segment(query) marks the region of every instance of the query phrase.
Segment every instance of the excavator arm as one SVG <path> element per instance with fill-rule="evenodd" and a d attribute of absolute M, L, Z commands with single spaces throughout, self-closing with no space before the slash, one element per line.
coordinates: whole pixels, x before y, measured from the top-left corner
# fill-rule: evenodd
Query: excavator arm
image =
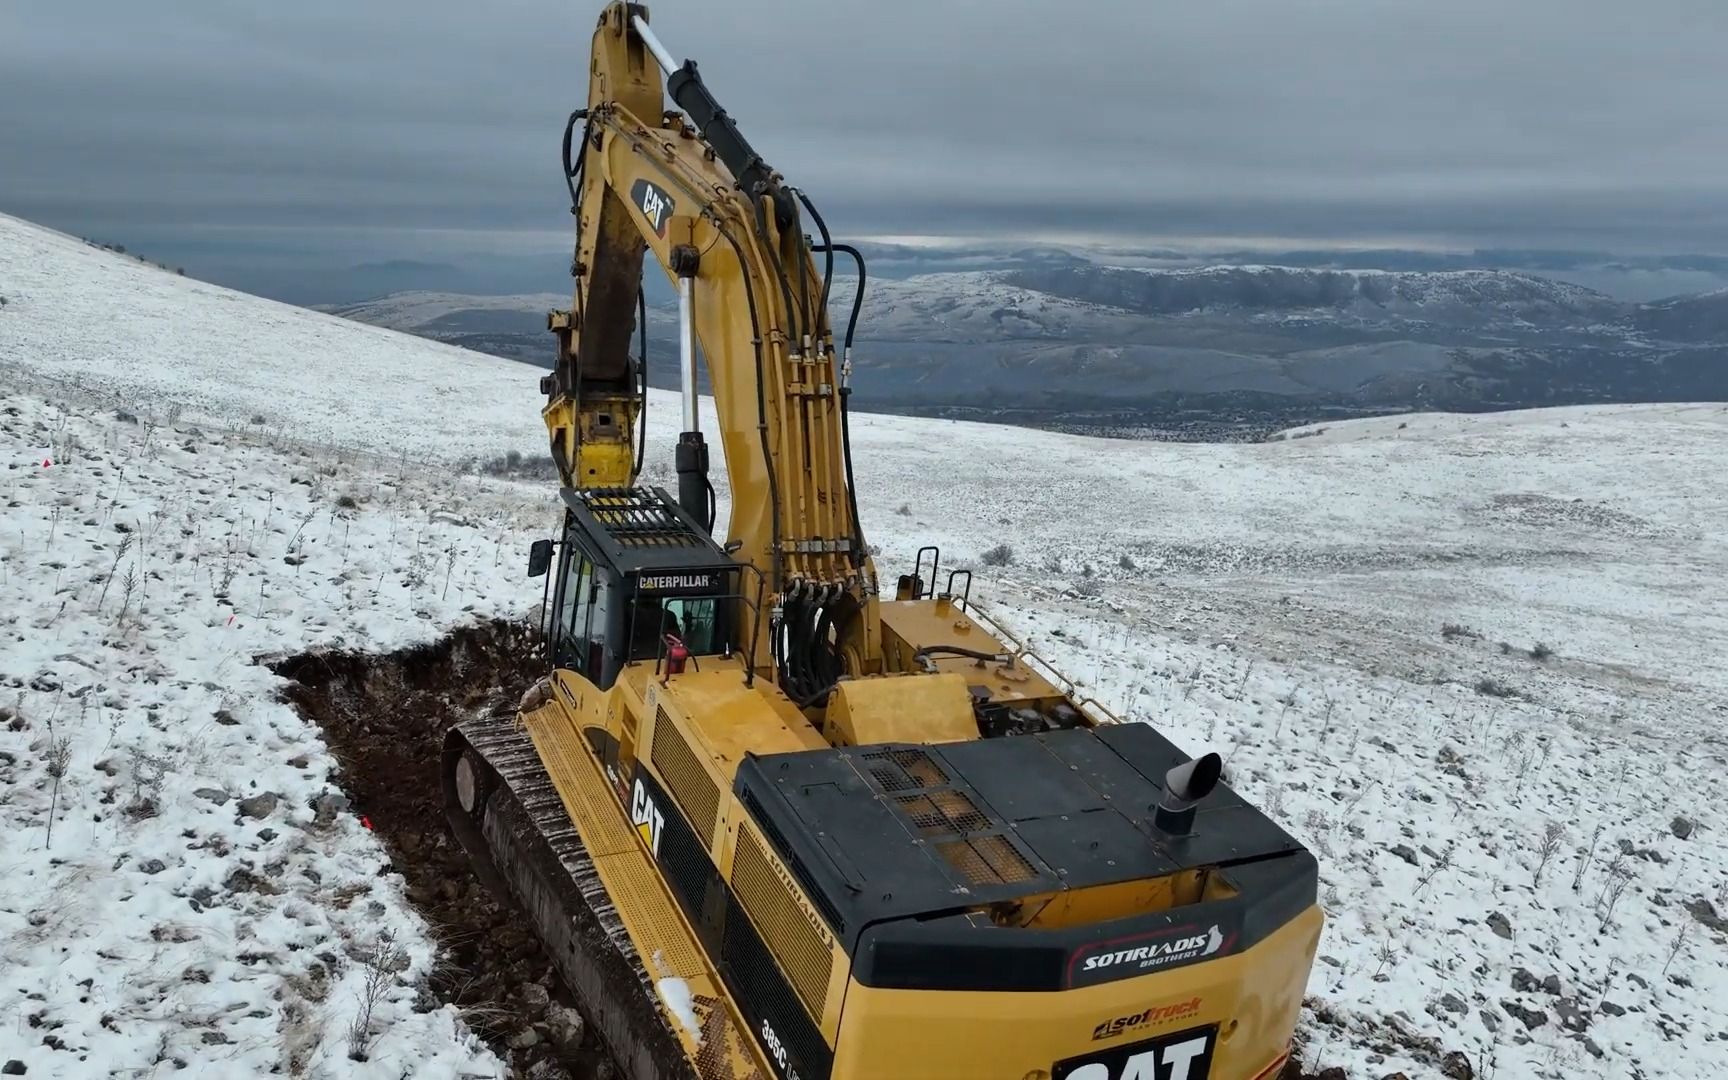
<path fill-rule="evenodd" d="M 696 395 L 696 346 L 706 364 L 732 498 L 726 548 L 763 573 L 774 603 L 764 640 L 783 687 L 799 703 L 818 702 L 840 677 L 881 670 L 875 572 L 863 543 L 850 477 L 846 374 L 837 362 L 826 302 L 832 278 L 832 256 L 819 267 L 804 229 L 805 213 L 826 233 L 813 205 L 761 160 L 704 84 L 694 62 L 675 63 L 648 31 L 644 5 L 614 3 L 603 12 L 595 34 L 588 106 L 571 117 L 564 146 L 577 232 L 572 310 L 550 316 L 559 340 L 557 368 L 543 383 L 552 453 L 566 486 L 581 489 L 626 487 L 641 467 L 645 379 L 629 345 L 643 318 L 641 278 L 648 254 L 679 290 L 682 424 L 677 453 L 679 504 L 695 519 L 713 527 L 713 496 Z M 685 112 L 663 110 L 667 90 Z"/>

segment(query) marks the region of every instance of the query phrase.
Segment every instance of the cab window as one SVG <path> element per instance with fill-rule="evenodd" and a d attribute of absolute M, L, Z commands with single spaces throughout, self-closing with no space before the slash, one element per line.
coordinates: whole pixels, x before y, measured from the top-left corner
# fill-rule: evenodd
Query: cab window
<path fill-rule="evenodd" d="M 677 636 L 693 655 L 711 655 L 724 651 L 725 637 L 722 621 L 723 597 L 669 597 L 637 596 L 631 616 L 631 659 L 653 659 L 664 651 L 663 639 L 667 635 Z"/>
<path fill-rule="evenodd" d="M 567 543 L 565 547 L 566 556 L 558 595 L 554 661 L 560 666 L 579 671 L 593 678 L 598 677 L 602 661 L 610 594 L 606 578 L 575 544 Z"/>

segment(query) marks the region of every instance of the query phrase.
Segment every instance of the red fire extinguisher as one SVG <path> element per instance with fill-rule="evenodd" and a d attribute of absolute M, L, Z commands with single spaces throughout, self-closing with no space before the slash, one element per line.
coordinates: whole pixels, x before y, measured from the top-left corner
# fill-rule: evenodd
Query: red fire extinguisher
<path fill-rule="evenodd" d="M 664 638 L 667 648 L 664 672 L 665 676 L 669 676 L 683 673 L 690 656 L 689 650 L 679 637 L 668 633 Z"/>

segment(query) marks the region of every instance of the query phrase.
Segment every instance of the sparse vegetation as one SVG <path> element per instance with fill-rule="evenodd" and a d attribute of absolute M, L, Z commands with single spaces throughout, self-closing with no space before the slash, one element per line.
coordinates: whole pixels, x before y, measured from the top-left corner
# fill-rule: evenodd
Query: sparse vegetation
<path fill-rule="evenodd" d="M 912 514 L 912 510 L 909 505 L 904 503 L 896 510 L 896 514 L 900 516 L 910 517 Z"/>
<path fill-rule="evenodd" d="M 1490 676 L 1483 676 L 1475 683 L 1474 688 L 1478 694 L 1500 698 L 1512 698 L 1518 696 L 1517 691 L 1508 685 Z"/>
<path fill-rule="evenodd" d="M 1000 567 L 1011 565 L 1015 560 L 1015 555 L 1011 546 L 1005 543 L 1001 543 L 983 552 L 979 559 L 985 566 Z"/>
<path fill-rule="evenodd" d="M 370 1042 L 374 1011 L 393 983 L 395 974 L 408 966 L 408 957 L 404 949 L 396 943 L 391 932 L 384 929 L 373 943 L 357 956 L 363 971 L 363 981 L 356 1015 L 348 1030 L 349 1058 L 356 1061 L 366 1061 Z"/>
<path fill-rule="evenodd" d="M 466 471 L 495 477 L 517 479 L 554 479 L 557 475 L 556 466 L 549 454 L 526 455 L 516 450 L 510 450 L 503 454 L 489 458 L 471 460 Z M 645 472 L 650 480 L 664 480 L 669 473 L 663 463 L 656 463 L 659 468 L 651 464 Z"/>
<path fill-rule="evenodd" d="M 1481 634 L 1467 625 L 1447 622 L 1443 624 L 1441 631 L 1442 637 L 1447 640 L 1451 640 L 1460 638 L 1478 640 L 1482 638 Z"/>
<path fill-rule="evenodd" d="M 1533 873 L 1533 886 L 1539 889 L 1546 869 L 1553 857 L 1559 849 L 1564 837 L 1564 825 L 1557 821 L 1550 821 L 1546 826 L 1537 849 L 1538 860 Z"/>
<path fill-rule="evenodd" d="M 1132 573 L 1138 571 L 1139 567 L 1128 553 L 1123 553 L 1119 558 L 1118 565 L 1121 570 Z"/>
<path fill-rule="evenodd" d="M 1554 650 L 1546 644 L 1542 642 L 1537 642 L 1529 651 L 1530 658 L 1538 662 L 1545 662 L 1554 655 Z"/>
<path fill-rule="evenodd" d="M 1666 977 L 1670 967 L 1687 942 L 1692 921 L 1683 919 L 1679 923 L 1675 936 L 1670 945 L 1667 959 L 1661 973 Z"/>

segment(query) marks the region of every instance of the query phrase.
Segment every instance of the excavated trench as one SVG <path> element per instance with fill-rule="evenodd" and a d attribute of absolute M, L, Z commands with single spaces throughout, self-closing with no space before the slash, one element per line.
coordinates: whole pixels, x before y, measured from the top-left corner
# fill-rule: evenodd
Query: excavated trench
<path fill-rule="evenodd" d="M 591 1033 L 573 1038 L 572 1001 L 524 916 L 482 886 L 444 820 L 439 773 L 443 737 L 450 727 L 479 715 L 513 710 L 529 675 L 544 663 L 528 624 L 494 620 L 463 628 L 436 642 L 391 653 L 332 651 L 306 653 L 270 663 L 271 670 L 289 681 L 283 696 L 320 727 L 343 769 L 339 781 L 353 808 L 381 837 L 410 899 L 428 922 L 441 950 L 431 988 L 443 1002 L 453 1005 L 509 1065 L 513 1076 L 535 1080 L 612 1080 L 614 1067 Z M 1293 1062 L 1279 1080 L 1332 1080 L 1333 1073 L 1305 1074 Z"/>
<path fill-rule="evenodd" d="M 311 652 L 271 663 L 271 670 L 290 681 L 283 695 L 319 726 L 342 767 L 339 782 L 353 807 L 383 839 L 393 867 L 405 877 L 407 897 L 425 917 L 441 949 L 431 988 L 443 1002 L 457 1006 L 470 1026 L 509 1062 L 512 1075 L 537 1080 L 606 1080 L 613 1075 L 612 1065 L 591 1034 L 580 1034 L 571 1012 L 572 1002 L 524 916 L 482 886 L 444 820 L 438 768 L 444 735 L 451 726 L 495 710 L 512 711 L 531 674 L 545 664 L 527 624 L 494 621 L 463 628 L 436 642 L 392 653 Z"/>

